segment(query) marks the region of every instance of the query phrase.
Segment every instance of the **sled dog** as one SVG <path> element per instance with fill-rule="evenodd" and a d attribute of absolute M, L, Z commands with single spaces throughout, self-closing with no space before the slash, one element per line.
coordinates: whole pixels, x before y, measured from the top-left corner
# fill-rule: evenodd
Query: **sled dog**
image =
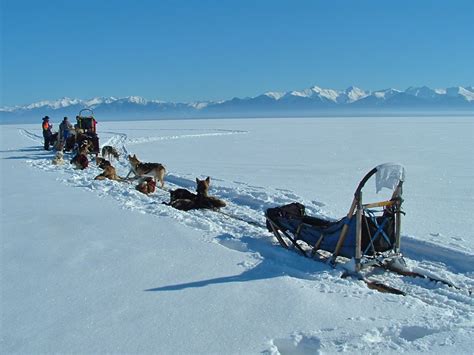
<path fill-rule="evenodd" d="M 92 142 L 88 140 L 84 140 L 79 147 L 78 151 L 80 153 L 78 154 L 86 155 L 91 153 L 93 148 L 93 146 Z"/>
<path fill-rule="evenodd" d="M 197 198 L 197 194 L 193 193 L 186 189 L 180 188 L 179 189 L 173 190 L 170 191 L 170 202 L 172 202 L 176 200 L 183 199 L 193 200 Z"/>
<path fill-rule="evenodd" d="M 95 180 L 103 180 L 108 179 L 118 181 L 123 180 L 116 174 L 116 170 L 111 164 L 108 160 L 102 159 L 104 158 L 98 158 L 97 161 L 99 161 L 99 159 L 101 159 L 99 163 L 99 167 L 103 169 L 102 173 L 95 177 Z"/>
<path fill-rule="evenodd" d="M 96 157 L 95 159 L 96 163 L 96 165 L 100 167 L 101 163 L 107 161 L 105 158 L 100 157 Z"/>
<path fill-rule="evenodd" d="M 156 179 L 160 181 L 161 187 L 162 189 L 164 186 L 164 176 L 166 172 L 165 168 L 162 164 L 158 163 L 144 163 L 139 161 L 135 154 L 133 156 L 129 155 L 128 157 L 131 168 L 130 172 L 128 173 L 127 178 L 133 172 L 135 176 L 142 177 L 148 176 Z"/>
<path fill-rule="evenodd" d="M 62 151 L 58 151 L 52 161 L 52 164 L 55 165 L 60 165 L 64 164 L 64 153 Z"/>
<path fill-rule="evenodd" d="M 119 154 L 117 150 L 114 147 L 107 145 L 103 147 L 102 148 L 101 153 L 103 158 L 105 158 L 109 160 L 110 161 L 112 157 L 116 159 L 117 161 L 119 158 Z"/>
<path fill-rule="evenodd" d="M 185 189 L 179 189 L 170 191 L 170 202 L 166 204 L 169 205 L 177 209 L 187 211 L 193 209 L 216 209 L 221 208 L 226 206 L 225 202 L 215 197 L 208 195 L 208 192 L 210 184 L 210 177 L 208 177 L 204 180 L 200 180 L 196 177 L 196 182 L 197 186 L 196 191 L 197 193 L 195 194 Z"/>

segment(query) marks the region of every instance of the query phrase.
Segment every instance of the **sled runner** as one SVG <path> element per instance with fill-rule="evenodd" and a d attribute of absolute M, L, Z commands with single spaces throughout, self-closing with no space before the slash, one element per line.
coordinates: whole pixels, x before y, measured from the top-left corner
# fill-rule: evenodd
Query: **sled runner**
<path fill-rule="evenodd" d="M 366 266 L 391 260 L 401 257 L 400 250 L 400 236 L 402 196 L 402 187 L 405 177 L 405 170 L 403 166 L 391 163 L 379 165 L 368 172 L 360 182 L 355 192 L 353 201 L 347 215 L 339 220 L 333 221 L 305 215 L 305 205 L 296 203 L 268 209 L 266 213 L 267 229 L 273 233 L 283 247 L 288 248 L 292 245 L 300 251 L 304 256 L 311 257 L 322 254 L 329 254 L 328 259 L 334 265 L 338 256 L 355 260 L 355 272 Z M 392 190 L 392 197 L 388 200 L 363 204 L 362 190 L 369 179 L 375 175 L 377 193 L 384 187 Z"/>

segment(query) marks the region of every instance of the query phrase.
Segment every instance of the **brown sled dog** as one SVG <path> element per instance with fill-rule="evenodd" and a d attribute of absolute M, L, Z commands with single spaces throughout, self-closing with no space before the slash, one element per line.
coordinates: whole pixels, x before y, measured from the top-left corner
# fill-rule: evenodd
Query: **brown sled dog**
<path fill-rule="evenodd" d="M 103 169 L 103 172 L 94 178 L 96 180 L 103 180 L 108 179 L 118 181 L 122 180 L 123 179 L 116 174 L 116 170 L 111 164 L 109 161 L 101 158 L 97 158 L 98 166 Z"/>
<path fill-rule="evenodd" d="M 204 180 L 200 180 L 196 178 L 197 188 L 196 187 L 197 195 L 185 189 L 178 189 L 170 192 L 170 202 L 167 204 L 177 209 L 187 211 L 193 209 L 216 209 L 221 208 L 226 206 L 225 202 L 215 197 L 208 195 L 208 192 L 210 184 L 210 177 L 208 177 Z"/>
<path fill-rule="evenodd" d="M 91 153 L 93 148 L 93 146 L 92 142 L 88 140 L 84 140 L 79 147 L 78 152 L 78 154 L 81 154 L 86 155 Z"/>
<path fill-rule="evenodd" d="M 160 181 L 161 187 L 162 189 L 164 186 L 164 176 L 166 172 L 165 168 L 162 164 L 156 163 L 143 163 L 139 161 L 135 154 L 133 156 L 129 155 L 128 158 L 130 163 L 131 169 L 126 178 L 133 172 L 135 176 L 142 177 L 148 176 L 156 179 Z"/>
<path fill-rule="evenodd" d="M 102 157 L 107 159 L 110 161 L 112 157 L 116 159 L 117 161 L 119 158 L 119 154 L 117 150 L 114 147 L 107 145 L 103 147 L 102 148 L 101 153 Z"/>

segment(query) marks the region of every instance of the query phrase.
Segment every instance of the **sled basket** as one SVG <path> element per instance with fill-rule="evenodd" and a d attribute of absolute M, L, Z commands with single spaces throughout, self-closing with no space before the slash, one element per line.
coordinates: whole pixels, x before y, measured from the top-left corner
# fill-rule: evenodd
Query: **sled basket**
<path fill-rule="evenodd" d="M 349 212 L 345 217 L 334 221 L 306 215 L 304 205 L 297 203 L 267 209 L 266 213 L 267 229 L 273 233 L 281 245 L 286 248 L 293 246 L 306 256 L 315 256 L 320 250 L 329 253 L 331 262 L 335 263 L 337 257 L 354 258 L 357 270 L 373 261 L 400 255 L 400 235 L 402 195 L 402 185 L 405 178 L 405 170 L 400 164 L 386 163 L 376 167 L 366 174 L 357 187 Z M 393 189 L 391 200 L 362 204 L 362 190 L 365 184 L 373 175 L 376 175 L 376 181 L 377 191 L 384 187 Z"/>

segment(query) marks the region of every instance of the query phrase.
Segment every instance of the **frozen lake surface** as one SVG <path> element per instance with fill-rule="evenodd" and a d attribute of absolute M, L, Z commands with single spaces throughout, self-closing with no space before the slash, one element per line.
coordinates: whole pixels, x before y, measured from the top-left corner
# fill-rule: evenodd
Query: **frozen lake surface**
<path fill-rule="evenodd" d="M 5 353 L 230 353 L 306 354 L 343 352 L 362 353 L 470 353 L 474 345 L 473 300 L 466 290 L 474 285 L 474 144 L 474 117 L 330 118 L 238 119 L 99 122 L 100 145 L 114 145 L 123 155 L 114 165 L 122 177 L 130 170 L 124 154 L 136 154 L 142 161 L 159 162 L 167 166 L 166 188 L 186 187 L 193 190 L 195 178 L 212 177 L 210 193 L 229 202 L 224 211 L 261 224 L 266 208 L 296 201 L 304 204 L 315 215 L 337 218 L 347 214 L 357 183 L 373 166 L 390 161 L 404 165 L 408 174 L 404 186 L 404 218 L 402 224 L 402 248 L 411 266 L 459 285 L 461 291 L 426 280 L 377 275 L 407 292 L 405 297 L 371 291 L 360 281 L 340 278 L 343 270 L 312 261 L 279 247 L 268 231 L 209 211 L 180 212 L 160 203 L 168 200 L 168 192 L 159 189 L 152 197 L 139 194 L 130 183 L 92 180 L 100 172 L 93 162 L 86 171 L 50 164 L 54 153 L 43 151 L 40 125 L 0 125 L 1 241 L 1 280 L 2 284 L 0 346 Z M 376 195 L 366 194 L 363 199 L 370 200 Z"/>

